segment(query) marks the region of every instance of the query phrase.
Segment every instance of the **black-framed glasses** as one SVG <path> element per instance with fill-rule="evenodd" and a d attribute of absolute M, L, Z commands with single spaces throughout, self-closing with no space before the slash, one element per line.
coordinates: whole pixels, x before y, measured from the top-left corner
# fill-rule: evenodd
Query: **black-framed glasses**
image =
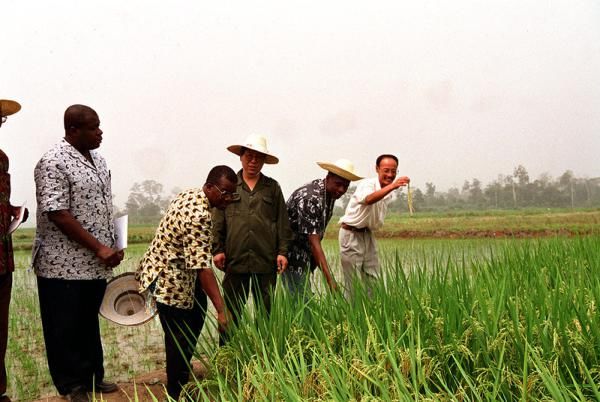
<path fill-rule="evenodd" d="M 219 186 L 213 183 L 211 183 L 219 192 L 222 199 L 230 201 L 238 200 L 240 197 L 239 193 L 226 191 L 219 188 Z"/>

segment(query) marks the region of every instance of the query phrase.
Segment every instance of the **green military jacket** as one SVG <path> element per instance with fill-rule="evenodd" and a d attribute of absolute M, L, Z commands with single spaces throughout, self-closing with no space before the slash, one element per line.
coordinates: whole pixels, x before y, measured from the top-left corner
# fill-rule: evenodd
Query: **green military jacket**
<path fill-rule="evenodd" d="M 237 191 L 240 195 L 240 199 L 231 203 L 224 211 L 213 208 L 213 256 L 224 251 L 226 258 L 226 273 L 273 273 L 277 270 L 276 261 L 277 255 L 287 256 L 288 244 L 292 237 L 285 201 L 280 187 L 277 181 L 262 174 L 252 192 L 242 178 L 241 169 L 238 173 Z"/>

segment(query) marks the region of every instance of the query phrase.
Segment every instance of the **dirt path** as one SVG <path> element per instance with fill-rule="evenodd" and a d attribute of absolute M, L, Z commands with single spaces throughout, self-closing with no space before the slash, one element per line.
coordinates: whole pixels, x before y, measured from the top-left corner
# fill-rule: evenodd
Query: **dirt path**
<path fill-rule="evenodd" d="M 164 400 L 163 391 L 166 384 L 166 374 L 164 370 L 159 370 L 144 374 L 130 381 L 132 382 L 118 383 L 120 390 L 115 393 L 96 395 L 95 400 L 106 402 L 127 402 L 135 400 L 135 396 L 137 393 L 137 401 L 144 402 L 156 400 L 151 396 L 153 395 L 160 401 Z M 54 395 L 41 398 L 33 402 L 61 402 L 68 401 L 66 397 Z M 205 367 L 199 362 L 195 361 L 193 364 L 193 372 L 196 377 L 204 377 L 206 373 Z"/>

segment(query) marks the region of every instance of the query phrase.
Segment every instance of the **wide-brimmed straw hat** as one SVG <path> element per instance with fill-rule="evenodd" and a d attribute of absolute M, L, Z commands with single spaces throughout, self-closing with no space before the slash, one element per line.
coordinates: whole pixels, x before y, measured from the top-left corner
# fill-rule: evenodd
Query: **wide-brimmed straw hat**
<path fill-rule="evenodd" d="M 241 155 L 242 148 L 246 148 L 263 154 L 265 155 L 265 164 L 276 164 L 280 161 L 278 158 L 270 153 L 267 148 L 267 142 L 265 137 L 260 135 L 249 135 L 242 144 L 237 144 L 226 147 L 229 151 L 237 155 Z"/>
<path fill-rule="evenodd" d="M 100 315 L 109 320 L 120 325 L 131 326 L 143 324 L 153 318 L 156 313 L 156 308 L 153 306 L 148 306 L 147 299 L 145 296 L 139 293 L 139 282 L 135 279 L 135 275 L 132 271 L 115 277 L 108 282 L 102 303 L 100 309 Z"/>
<path fill-rule="evenodd" d="M 356 181 L 364 178 L 356 175 L 354 165 L 350 160 L 344 159 L 339 159 L 333 163 L 325 162 L 316 162 L 322 168 L 345 179 L 352 181 Z"/>
<path fill-rule="evenodd" d="M 21 108 L 21 106 L 18 102 L 11 100 L 0 99 L 0 117 L 8 116 L 18 112 Z"/>

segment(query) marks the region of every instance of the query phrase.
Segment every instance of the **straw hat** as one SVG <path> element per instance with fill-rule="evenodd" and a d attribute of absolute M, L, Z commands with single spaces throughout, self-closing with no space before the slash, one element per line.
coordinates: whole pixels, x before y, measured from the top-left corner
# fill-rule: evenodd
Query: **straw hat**
<path fill-rule="evenodd" d="M 156 313 L 156 308 L 153 306 L 148 307 L 145 296 L 139 293 L 139 284 L 133 272 L 128 272 L 112 278 L 108 283 L 100 309 L 100 315 L 113 322 L 121 325 L 132 326 L 142 324 L 153 318 Z"/>
<path fill-rule="evenodd" d="M 266 137 L 259 135 L 249 135 L 245 140 L 243 144 L 238 144 L 227 147 L 229 151 L 237 155 L 241 155 L 242 148 L 246 148 L 261 153 L 265 155 L 265 164 L 277 164 L 280 160 L 268 151 L 267 146 Z"/>
<path fill-rule="evenodd" d="M 21 109 L 21 105 L 18 102 L 11 100 L 0 99 L 0 117 L 8 116 L 13 114 L 17 112 Z"/>
<path fill-rule="evenodd" d="M 333 163 L 323 162 L 316 162 L 320 167 L 326 170 L 343 178 L 351 181 L 355 181 L 363 179 L 363 177 L 359 177 L 355 172 L 354 165 L 350 160 L 344 159 L 339 159 Z"/>

